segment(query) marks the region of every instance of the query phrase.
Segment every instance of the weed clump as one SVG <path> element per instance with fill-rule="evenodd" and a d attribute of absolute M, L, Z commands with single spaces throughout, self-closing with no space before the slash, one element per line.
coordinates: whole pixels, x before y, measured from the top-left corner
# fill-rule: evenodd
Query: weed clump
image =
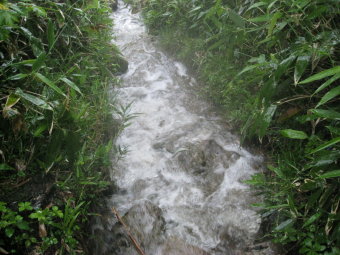
<path fill-rule="evenodd" d="M 38 254 L 73 254 L 82 250 L 81 241 L 85 233 L 79 230 L 87 218 L 89 205 L 107 188 L 111 163 L 111 155 L 115 139 L 123 124 L 113 121 L 110 104 L 109 91 L 117 82 L 115 74 L 124 70 L 126 65 L 115 46 L 110 43 L 112 36 L 112 21 L 109 17 L 110 12 L 107 1 L 76 1 L 66 0 L 54 1 L 27 0 L 23 1 L 0 1 L 0 78 L 1 82 L 0 91 L 1 110 L 0 125 L 0 253 L 9 254 L 27 254 L 31 252 Z"/>

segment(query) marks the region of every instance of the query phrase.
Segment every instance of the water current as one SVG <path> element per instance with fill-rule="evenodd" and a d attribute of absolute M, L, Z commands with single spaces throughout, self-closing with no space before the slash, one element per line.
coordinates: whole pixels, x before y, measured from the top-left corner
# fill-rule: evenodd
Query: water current
<path fill-rule="evenodd" d="M 115 41 L 129 63 L 129 70 L 121 76 L 122 84 L 118 91 L 118 100 L 125 105 L 132 102 L 130 112 L 138 115 L 123 132 L 118 140 L 119 145 L 128 147 L 128 152 L 113 172 L 112 177 L 119 189 L 107 202 L 109 206 L 115 207 L 146 254 L 152 255 L 179 254 L 185 255 L 194 254 L 268 254 L 268 250 L 254 246 L 260 228 L 261 220 L 255 209 L 249 205 L 257 201 L 243 181 L 261 169 L 262 158 L 249 152 L 240 146 L 238 137 L 231 134 L 211 106 L 196 94 L 197 82 L 190 75 L 185 66 L 165 54 L 157 45 L 157 41 L 148 34 L 140 14 L 132 14 L 130 8 L 121 3 L 118 10 L 113 14 Z M 128 238 L 125 231 L 112 214 L 103 225 L 96 225 L 94 229 L 105 231 L 105 244 L 101 244 L 96 254 L 117 254 L 121 255 L 138 254 Z"/>

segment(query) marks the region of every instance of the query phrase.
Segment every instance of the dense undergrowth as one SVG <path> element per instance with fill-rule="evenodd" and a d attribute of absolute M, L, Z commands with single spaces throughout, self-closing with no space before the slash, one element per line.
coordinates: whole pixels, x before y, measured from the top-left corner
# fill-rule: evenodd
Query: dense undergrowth
<path fill-rule="evenodd" d="M 113 122 L 108 91 L 116 81 L 114 74 L 120 70 L 118 63 L 123 63 L 115 45 L 110 44 L 112 37 L 112 21 L 109 17 L 108 1 L 66 0 L 47 1 L 43 0 L 25 0 L 21 1 L 0 1 L 0 98 L 1 102 L 0 133 L 0 254 L 74 254 L 83 252 L 83 242 L 85 233 L 80 229 L 87 220 L 90 206 L 108 186 L 108 170 L 111 164 L 110 154 L 114 146 L 114 139 L 121 128 L 121 123 Z"/>
<path fill-rule="evenodd" d="M 268 236 L 274 241 L 287 246 L 287 253 L 314 254 L 339 254 L 340 236 L 339 206 L 340 202 L 339 188 L 340 176 L 339 158 L 340 154 L 340 109 L 339 98 L 340 58 L 339 2 L 335 0 L 261 0 L 206 1 L 191 0 L 146 0 L 144 4 L 144 17 L 151 32 L 159 34 L 164 47 L 175 54 L 179 58 L 192 66 L 205 85 L 205 90 L 212 100 L 225 109 L 226 117 L 235 126 L 240 128 L 243 139 L 250 141 L 260 141 L 270 157 L 268 165 L 270 172 L 256 175 L 248 182 L 258 188 L 264 197 L 262 216 L 272 223 Z"/>

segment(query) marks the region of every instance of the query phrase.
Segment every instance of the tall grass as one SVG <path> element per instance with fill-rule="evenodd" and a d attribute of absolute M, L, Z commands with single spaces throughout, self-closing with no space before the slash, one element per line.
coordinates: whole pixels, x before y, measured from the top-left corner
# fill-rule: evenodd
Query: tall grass
<path fill-rule="evenodd" d="M 0 123 L 0 201 L 0 253 L 9 253 L 24 254 L 32 251 L 36 254 L 74 254 L 81 249 L 80 241 L 83 233 L 78 230 L 86 219 L 89 205 L 105 190 L 108 184 L 108 171 L 111 165 L 110 154 L 114 145 L 114 140 L 123 124 L 113 120 L 108 92 L 117 81 L 114 75 L 120 68 L 118 64 L 121 58 L 115 46 L 110 44 L 112 23 L 107 1 L 63 0 L 58 1 L 26 0 L 24 1 L 0 1 L 0 78 L 1 82 L 0 91 L 1 108 Z M 53 186 L 54 192 L 45 193 L 42 187 Z"/>
<path fill-rule="evenodd" d="M 290 247 L 289 253 L 312 254 L 338 254 L 340 238 L 339 207 L 339 168 L 340 117 L 339 98 L 340 91 L 338 80 L 340 76 L 339 58 L 340 34 L 338 19 L 340 12 L 338 1 L 332 0 L 317 1 L 303 0 L 292 0 L 282 1 L 274 0 L 196 1 L 174 0 L 147 0 L 144 10 L 144 16 L 151 32 L 160 34 L 165 47 L 176 54 L 180 58 L 193 66 L 204 83 L 206 92 L 214 102 L 224 108 L 226 117 L 236 126 L 240 128 L 243 140 L 256 141 L 265 147 L 270 157 L 268 161 L 269 173 L 254 176 L 249 183 L 260 189 L 265 198 L 264 204 L 260 205 L 263 209 L 263 218 L 269 218 L 272 226 L 269 234 L 274 241 Z"/>

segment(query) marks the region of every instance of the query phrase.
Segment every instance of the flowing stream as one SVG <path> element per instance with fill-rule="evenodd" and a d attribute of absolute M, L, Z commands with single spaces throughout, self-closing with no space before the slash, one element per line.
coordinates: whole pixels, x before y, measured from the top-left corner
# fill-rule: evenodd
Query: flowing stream
<path fill-rule="evenodd" d="M 109 207 L 114 206 L 130 229 L 131 233 L 140 244 L 146 255 L 181 254 L 269 254 L 269 248 L 254 245 L 260 228 L 261 220 L 255 209 L 249 205 L 257 201 L 243 181 L 261 169 L 262 158 L 252 154 L 240 146 L 238 137 L 231 134 L 210 105 L 199 97 L 195 91 L 198 85 L 195 80 L 187 71 L 184 65 L 171 59 L 159 49 L 153 37 L 148 34 L 139 13 L 133 15 L 129 8 L 120 2 L 119 9 L 113 15 L 115 25 L 114 32 L 116 37 L 115 42 L 129 63 L 129 68 L 126 74 L 122 75 L 122 85 L 118 90 L 118 100 L 124 104 L 132 103 L 130 112 L 138 115 L 123 132 L 118 141 L 121 146 L 126 146 L 128 151 L 111 176 L 119 189 L 107 202 Z M 126 234 L 125 230 L 111 214 L 107 216 L 106 221 L 94 225 L 93 231 L 98 239 L 102 240 L 96 249 L 96 254 L 117 254 L 121 255 L 138 254 Z"/>

